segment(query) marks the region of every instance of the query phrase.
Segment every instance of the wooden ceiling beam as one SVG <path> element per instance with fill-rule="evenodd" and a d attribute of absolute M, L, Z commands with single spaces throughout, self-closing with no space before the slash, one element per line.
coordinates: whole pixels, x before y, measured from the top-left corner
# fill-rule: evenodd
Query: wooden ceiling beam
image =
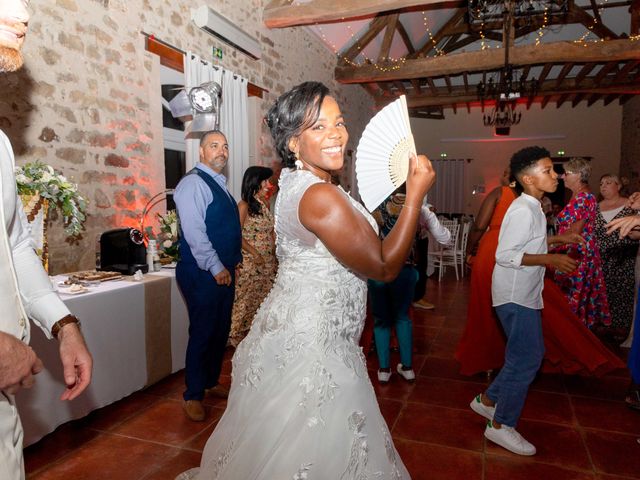
<path fill-rule="evenodd" d="M 587 11 L 573 2 L 569 2 L 569 15 L 575 19 L 576 23 L 580 23 L 595 34 L 602 39 L 615 39 L 619 38 L 618 35 L 601 22 L 596 21 Z"/>
<path fill-rule="evenodd" d="M 439 0 L 351 0 L 347 1 L 341 0 L 312 0 L 297 4 L 293 4 L 292 0 L 273 0 L 266 5 L 263 10 L 263 23 L 269 28 L 281 28 L 337 21 L 405 8 L 428 5 L 433 8 L 439 6 L 444 7 L 451 4 L 451 2 Z"/>
<path fill-rule="evenodd" d="M 391 48 L 392 42 L 396 32 L 399 17 L 399 13 L 396 13 L 386 16 L 386 28 L 385 32 L 378 57 L 378 64 L 389 60 L 389 53 Z"/>
<path fill-rule="evenodd" d="M 413 58 L 426 57 L 438 44 L 444 37 L 451 35 L 450 29 L 460 23 L 463 23 L 467 12 L 467 7 L 459 8 L 452 16 L 432 37 L 427 39 L 425 44 L 420 49 L 407 58 Z"/>
<path fill-rule="evenodd" d="M 401 94 L 406 95 L 407 93 L 406 89 L 402 81 L 394 81 L 393 83 Z"/>
<path fill-rule="evenodd" d="M 577 86 L 593 69 L 598 64 L 594 62 L 591 63 L 589 63 L 585 64 L 575 77 L 576 82 Z"/>
<path fill-rule="evenodd" d="M 566 100 L 572 95 L 568 93 L 566 94 L 564 94 L 559 97 L 556 103 L 556 108 L 560 108 L 562 104 L 566 102 Z"/>
<path fill-rule="evenodd" d="M 610 72 L 614 69 L 617 69 L 617 62 L 611 62 L 607 63 L 603 66 L 595 77 L 595 81 L 598 85 L 608 74 Z"/>
<path fill-rule="evenodd" d="M 585 79 L 580 87 L 575 86 L 575 79 L 569 78 L 563 82 L 562 87 L 556 88 L 556 80 L 548 80 L 541 85 L 535 97 L 520 98 L 517 103 L 526 103 L 530 105 L 534 100 L 538 100 L 543 97 L 560 97 L 564 95 L 576 95 L 575 101 L 578 96 L 586 97 L 596 95 L 600 96 L 607 95 L 640 95 L 640 82 L 632 86 L 624 84 L 596 85 L 593 79 Z M 421 108 L 455 104 L 459 105 L 470 103 L 477 105 L 481 103 L 474 91 L 466 92 L 463 85 L 453 86 L 450 94 L 445 87 L 438 89 L 437 93 L 425 92 L 421 95 L 407 95 L 407 103 L 409 108 Z M 395 99 L 379 92 L 373 97 L 378 105 L 386 105 L 389 101 Z M 495 102 L 485 99 L 485 104 L 490 105 Z"/>
<path fill-rule="evenodd" d="M 591 106 L 598 100 L 602 97 L 602 94 L 596 93 L 590 96 L 587 102 L 587 106 L 589 107 Z"/>
<path fill-rule="evenodd" d="M 620 81 L 624 81 L 625 77 L 640 64 L 640 60 L 634 60 L 627 62 L 627 63 L 623 68 L 622 67 L 616 76 L 613 81 L 616 82 Z"/>
<path fill-rule="evenodd" d="M 613 95 L 608 95 L 604 100 L 604 106 L 606 106 L 620 96 L 616 94 L 611 94 Z"/>
<path fill-rule="evenodd" d="M 454 54 L 429 58 L 418 58 L 405 61 L 400 68 L 382 72 L 371 65 L 364 65 L 356 67 L 340 65 L 335 69 L 335 78 L 341 83 L 356 83 L 441 76 L 459 74 L 464 71 L 471 72 L 500 69 L 504 64 L 504 52 L 500 49 L 489 49 L 479 51 Z M 545 44 L 543 48 L 532 45 L 517 46 L 510 49 L 510 64 L 517 68 L 532 65 L 573 62 L 578 63 L 601 62 L 618 62 L 640 58 L 640 43 L 623 39 L 595 43 L 586 48 L 573 42 L 557 42 Z"/>
<path fill-rule="evenodd" d="M 416 94 L 420 95 L 422 92 L 419 80 L 415 79 L 411 79 L 410 81 L 412 85 L 414 90 L 415 90 Z"/>
<path fill-rule="evenodd" d="M 452 86 L 451 81 L 449 76 L 448 75 L 444 77 L 444 78 L 448 92 L 449 93 L 453 92 L 452 91 Z"/>
<path fill-rule="evenodd" d="M 586 94 L 587 93 L 579 93 L 575 95 L 574 96 L 572 102 L 572 107 L 574 107 L 574 108 L 585 98 Z"/>
<path fill-rule="evenodd" d="M 408 52 L 408 56 L 414 54 L 416 50 L 408 33 L 403 25 L 401 21 L 398 21 L 396 27 L 399 34 Z"/>
<path fill-rule="evenodd" d="M 541 83 L 545 81 L 553 65 L 552 63 L 547 63 L 543 68 L 543 69 L 538 79 L 538 82 Z"/>
<path fill-rule="evenodd" d="M 342 56 L 346 60 L 342 60 L 344 65 L 346 61 L 353 61 L 370 42 L 384 29 L 387 24 L 385 17 L 377 17 L 371 21 L 367 30 Z"/>
<path fill-rule="evenodd" d="M 560 86 L 560 85 L 572 68 L 573 68 L 574 64 L 573 62 L 569 62 L 564 65 L 561 71 L 556 79 L 556 86 Z"/>
<path fill-rule="evenodd" d="M 433 95 L 436 96 L 438 96 L 438 90 L 435 85 L 432 79 L 431 78 L 427 78 L 427 82 Z"/>
<path fill-rule="evenodd" d="M 547 96 L 543 97 L 540 103 L 541 103 L 541 109 L 544 109 L 551 99 L 551 96 Z"/>

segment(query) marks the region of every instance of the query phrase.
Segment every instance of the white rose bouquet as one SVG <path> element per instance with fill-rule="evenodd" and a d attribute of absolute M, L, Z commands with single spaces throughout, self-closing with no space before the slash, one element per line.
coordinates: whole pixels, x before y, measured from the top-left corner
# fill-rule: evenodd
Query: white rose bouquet
<path fill-rule="evenodd" d="M 176 210 L 169 210 L 164 214 L 158 213 L 157 216 L 159 223 L 160 233 L 158 237 L 158 243 L 162 249 L 162 252 L 173 261 L 177 261 L 179 257 L 178 230 L 178 218 Z"/>
<path fill-rule="evenodd" d="M 63 175 L 56 173 L 52 167 L 41 162 L 33 162 L 15 168 L 15 175 L 18 193 L 22 195 L 39 195 L 48 200 L 50 209 L 58 209 L 62 212 L 65 233 L 71 237 L 76 237 L 81 234 L 86 216 L 87 200 L 78 192 L 77 185 L 71 182 Z"/>

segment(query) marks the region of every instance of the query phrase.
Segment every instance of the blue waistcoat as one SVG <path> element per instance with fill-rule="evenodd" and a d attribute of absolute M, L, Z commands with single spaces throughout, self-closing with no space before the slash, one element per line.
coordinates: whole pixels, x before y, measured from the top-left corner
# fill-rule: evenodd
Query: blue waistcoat
<path fill-rule="evenodd" d="M 208 205 L 205 216 L 206 233 L 221 262 L 233 274 L 234 267 L 242 261 L 241 249 L 242 235 L 237 204 L 210 175 L 194 167 L 188 174 L 196 174 L 207 184 L 213 195 L 213 201 Z M 196 264 L 195 260 L 180 228 L 179 249 L 181 262 Z"/>

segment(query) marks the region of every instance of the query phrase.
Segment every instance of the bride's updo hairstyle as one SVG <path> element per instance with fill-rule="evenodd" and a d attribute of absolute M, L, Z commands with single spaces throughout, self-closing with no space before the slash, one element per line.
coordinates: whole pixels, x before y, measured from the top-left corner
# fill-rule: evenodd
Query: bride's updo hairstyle
<path fill-rule="evenodd" d="M 293 168 L 296 159 L 293 153 L 289 148 L 290 139 L 299 135 L 305 130 L 313 125 L 319 117 L 321 105 L 324 99 L 329 93 L 329 89 L 323 84 L 319 82 L 304 82 L 281 95 L 270 109 L 265 118 L 265 122 L 270 129 L 276 150 L 286 167 Z"/>

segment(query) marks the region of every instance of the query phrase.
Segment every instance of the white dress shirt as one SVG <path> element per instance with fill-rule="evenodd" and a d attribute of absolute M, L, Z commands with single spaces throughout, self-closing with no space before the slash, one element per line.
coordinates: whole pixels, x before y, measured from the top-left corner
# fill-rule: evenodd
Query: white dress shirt
<path fill-rule="evenodd" d="M 25 313 L 41 327 L 47 337 L 51 338 L 50 331 L 54 323 L 69 313 L 68 309 L 53 290 L 50 280 L 34 250 L 34 246 L 26 227 L 27 221 L 19 198 L 16 192 L 15 178 L 13 173 L 14 157 L 9 140 L 4 133 L 0 130 L 0 194 L 2 201 L 0 216 L 0 247 L 3 251 L 0 257 L 0 281 L 1 285 L 0 300 L 3 310 L 0 316 L 0 331 L 9 333 L 26 342 L 29 338 L 29 325 L 23 317 Z"/>
<path fill-rule="evenodd" d="M 509 207 L 501 225 L 492 280 L 492 294 L 493 306 L 499 306 L 508 303 L 514 303 L 532 309 L 543 309 L 542 293 L 545 270 L 545 266 L 522 266 L 522 259 L 524 254 L 547 254 L 546 219 L 539 200 L 523 192 Z"/>

